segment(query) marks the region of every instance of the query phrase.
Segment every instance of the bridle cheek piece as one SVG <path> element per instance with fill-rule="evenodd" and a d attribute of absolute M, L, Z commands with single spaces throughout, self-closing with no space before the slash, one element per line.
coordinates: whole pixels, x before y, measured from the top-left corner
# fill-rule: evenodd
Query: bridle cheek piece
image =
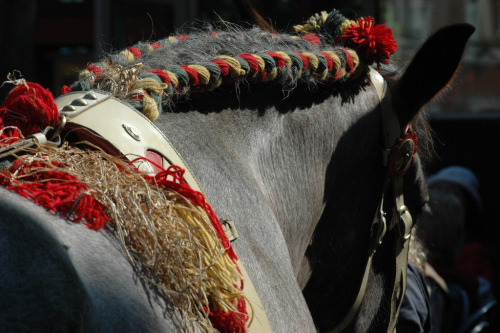
<path fill-rule="evenodd" d="M 395 331 L 400 309 L 406 289 L 406 283 L 409 246 L 411 234 L 414 224 L 413 219 L 409 210 L 405 204 L 404 198 L 403 177 L 410 167 L 417 151 L 418 143 L 417 135 L 408 124 L 401 132 L 399 118 L 392 108 L 392 97 L 384 80 L 383 88 L 376 88 L 385 92 L 381 97 L 382 119 L 383 136 L 385 149 L 383 151 L 384 164 L 388 169 L 388 173 L 386 177 L 385 184 L 392 186 L 392 202 L 397 213 L 396 231 L 387 241 L 392 241 L 392 250 L 395 257 L 394 262 L 395 271 L 394 282 L 391 300 L 390 312 L 387 325 L 387 332 L 391 333 Z M 385 193 L 383 192 L 380 209 L 380 219 L 386 231 L 387 225 L 385 219 L 386 214 L 383 209 L 383 205 Z M 380 77 L 378 80 L 373 78 L 378 74 L 371 72 L 372 84 L 377 85 L 380 81 Z M 380 244 L 383 237 L 387 238 L 388 234 L 383 233 L 378 240 Z"/>
<path fill-rule="evenodd" d="M 418 149 L 418 141 L 417 134 L 413 131 L 409 125 L 407 125 L 402 135 L 397 142 L 393 147 L 389 159 L 389 165 L 391 176 L 394 178 L 399 178 L 403 177 L 406 172 L 409 168 Z"/>
<path fill-rule="evenodd" d="M 411 129 L 410 125 L 407 125 L 401 136 L 393 147 L 389 159 L 389 168 L 393 183 L 402 183 L 402 178 L 409 168 L 418 150 L 418 138 L 416 133 Z M 401 190 L 401 199 L 395 197 L 396 207 L 399 219 L 399 223 L 397 225 L 400 237 L 404 240 L 408 240 L 411 234 L 412 228 L 414 224 L 410 213 L 403 201 L 402 188 Z"/>

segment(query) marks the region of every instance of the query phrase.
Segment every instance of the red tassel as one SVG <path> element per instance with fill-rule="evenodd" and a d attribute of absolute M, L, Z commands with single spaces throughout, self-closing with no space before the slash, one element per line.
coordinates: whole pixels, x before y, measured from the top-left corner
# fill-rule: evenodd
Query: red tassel
<path fill-rule="evenodd" d="M 4 143 L 12 143 L 17 141 L 21 138 L 21 134 L 27 136 L 40 132 L 48 126 L 57 127 L 59 115 L 57 106 L 54 101 L 52 93 L 35 83 L 26 82 L 18 85 L 10 92 L 6 99 L 0 107 L 0 130 L 5 129 L 0 135 L 0 139 Z M 16 127 L 18 129 L 4 128 L 8 126 Z"/>
<path fill-rule="evenodd" d="M 169 168 L 160 172 L 154 176 L 144 176 L 151 182 L 174 190 L 186 198 L 192 203 L 204 209 L 216 231 L 218 237 L 229 256 L 235 263 L 238 258 L 232 246 L 223 229 L 220 221 L 211 207 L 206 201 L 203 194 L 192 189 L 184 180 L 184 176 L 185 170 L 172 164 Z M 213 326 L 220 332 L 228 333 L 239 332 L 246 332 L 246 323 L 249 318 L 246 308 L 246 302 L 244 297 L 239 298 L 237 308 L 237 312 L 226 312 L 210 310 L 209 317 Z M 243 280 L 239 289 L 243 291 Z"/>
<path fill-rule="evenodd" d="M 205 210 L 223 246 L 230 257 L 234 261 L 238 259 L 224 231 L 220 221 L 211 207 L 206 201 L 202 193 L 194 190 L 185 182 L 183 177 L 185 170 L 172 164 L 169 168 L 160 172 L 154 176 L 145 176 L 145 178 L 153 183 L 172 189 L 186 198 L 195 205 L 199 206 Z"/>
<path fill-rule="evenodd" d="M 105 223 L 109 222 L 109 218 L 104 211 L 104 206 L 91 195 L 87 192 L 89 188 L 76 177 L 58 169 L 59 165 L 56 163 L 43 163 L 36 161 L 29 164 L 19 158 L 8 170 L 0 173 L 0 184 L 6 186 L 7 190 L 13 191 L 26 198 L 33 200 L 33 202 L 43 207 L 75 222 L 85 221 L 85 224 L 90 228 L 98 230 L 103 227 Z"/>
<path fill-rule="evenodd" d="M 245 300 L 242 296 L 238 301 L 237 312 L 226 312 L 216 311 L 218 312 L 210 311 L 209 316 L 213 327 L 216 328 L 219 332 L 228 333 L 240 332 L 242 333 L 246 332 L 246 322 L 248 321 L 249 317 L 247 313 Z"/>

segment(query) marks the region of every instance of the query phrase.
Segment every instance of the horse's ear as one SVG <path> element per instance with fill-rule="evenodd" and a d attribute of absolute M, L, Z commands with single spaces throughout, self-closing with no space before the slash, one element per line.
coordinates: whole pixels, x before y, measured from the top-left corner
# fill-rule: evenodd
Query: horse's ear
<path fill-rule="evenodd" d="M 455 24 L 441 29 L 431 36 L 422 46 L 416 54 L 399 81 L 395 90 L 395 104 L 396 109 L 399 114 L 401 123 L 406 124 L 411 121 L 422 107 L 442 91 L 452 79 L 456 72 L 460 64 L 467 40 L 471 36 L 475 29 L 471 24 Z"/>

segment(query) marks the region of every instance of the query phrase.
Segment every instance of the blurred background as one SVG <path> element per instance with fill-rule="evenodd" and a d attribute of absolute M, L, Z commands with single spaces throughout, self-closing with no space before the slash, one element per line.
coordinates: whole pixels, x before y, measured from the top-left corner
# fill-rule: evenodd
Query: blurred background
<path fill-rule="evenodd" d="M 259 13 L 281 31 L 291 31 L 293 25 L 302 22 L 315 13 L 324 10 L 340 9 L 349 18 L 369 15 L 393 29 L 399 50 L 394 60 L 402 66 L 427 36 L 440 27 L 455 22 L 469 22 L 478 28 L 468 46 L 453 89 L 428 107 L 429 118 L 436 135 L 437 157 L 427 171 L 431 174 L 448 165 L 462 165 L 472 170 L 478 176 L 485 209 L 483 229 L 478 231 L 495 264 L 496 286 L 500 283 L 500 218 L 495 206 L 500 204 L 500 181 L 496 145 L 500 145 L 499 135 L 500 129 L 500 0 L 258 0 L 251 1 Z M 199 22 L 224 20 L 240 24 L 245 18 L 241 16 L 232 0 L 9 0 L 0 0 L 0 81 L 5 81 L 9 72 L 49 88 L 57 97 L 63 84 L 68 85 L 75 81 L 78 70 L 99 59 L 104 52 L 121 50 L 140 41 L 160 39 L 193 21 Z M 5 86 L 0 91 L 2 101 L 10 88 Z"/>
<path fill-rule="evenodd" d="M 4 80 L 7 74 L 17 70 L 29 80 L 39 82 L 57 92 L 63 84 L 73 83 L 76 71 L 87 63 L 98 59 L 103 53 L 128 47 L 139 41 L 159 39 L 194 21 L 216 21 L 221 19 L 239 24 L 243 20 L 232 0 L 4 0 L 0 0 L 0 80 Z M 430 113 L 495 114 L 499 107 L 500 57 L 500 0 L 289 0 L 252 0 L 252 4 L 270 22 L 281 31 L 290 31 L 293 25 L 300 23 L 313 14 L 322 10 L 340 9 L 349 18 L 369 15 L 393 28 L 399 47 L 396 60 L 406 60 L 426 36 L 441 26 L 455 22 L 469 22 L 477 28 L 464 59 L 463 69 L 451 98 L 444 103 L 436 104 L 429 108 Z"/>

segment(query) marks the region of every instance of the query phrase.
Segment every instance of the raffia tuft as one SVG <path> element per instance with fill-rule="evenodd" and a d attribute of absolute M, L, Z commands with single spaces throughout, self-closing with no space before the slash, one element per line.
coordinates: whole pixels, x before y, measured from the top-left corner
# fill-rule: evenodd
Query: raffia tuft
<path fill-rule="evenodd" d="M 215 333 L 208 316 L 208 311 L 218 310 L 223 312 L 236 311 L 238 301 L 243 292 L 237 288 L 241 286 L 242 278 L 234 262 L 229 257 L 219 241 L 216 232 L 204 211 L 173 190 L 156 186 L 148 181 L 131 166 L 120 159 L 99 151 L 81 150 L 64 144 L 62 148 L 38 148 L 34 154 L 24 157 L 26 164 L 37 161 L 49 163 L 52 169 L 54 161 L 64 166 L 59 169 L 77 177 L 88 186 L 90 193 L 106 207 L 106 213 L 112 222 L 104 226 L 119 238 L 128 259 L 140 277 L 149 283 L 167 303 L 179 309 L 181 316 L 183 329 L 189 331 L 193 328 L 194 321 L 201 326 L 203 331 Z M 34 170 L 31 172 L 43 172 L 43 170 Z"/>
<path fill-rule="evenodd" d="M 137 96 L 141 96 L 145 94 L 145 88 L 139 84 L 138 85 L 139 79 L 138 75 L 142 67 L 141 63 L 127 66 L 113 65 L 108 65 L 107 67 L 102 73 L 96 74 L 87 70 L 82 71 L 80 74 L 80 79 L 84 79 L 86 80 L 97 89 L 110 92 L 114 96 L 119 99 L 129 99 Z M 166 89 L 166 85 L 155 81 L 156 85 L 152 88 L 159 94 L 164 89 Z"/>

